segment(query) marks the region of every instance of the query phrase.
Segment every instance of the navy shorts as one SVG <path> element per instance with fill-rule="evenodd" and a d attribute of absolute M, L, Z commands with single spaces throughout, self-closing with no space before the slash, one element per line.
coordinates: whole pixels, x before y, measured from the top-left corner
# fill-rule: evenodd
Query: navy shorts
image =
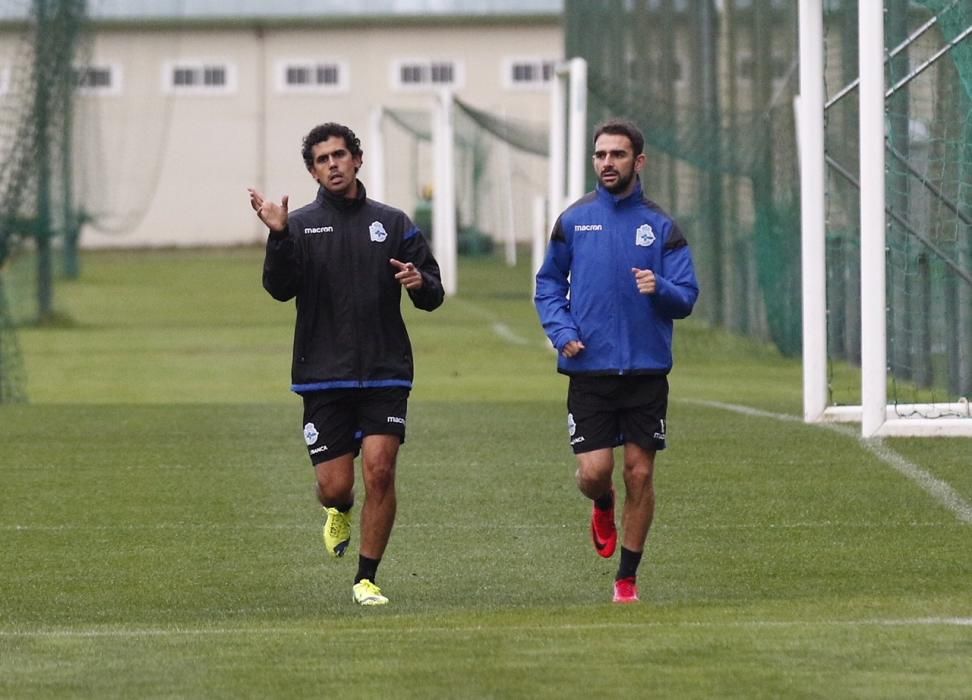
<path fill-rule="evenodd" d="M 304 405 L 303 422 L 303 435 L 312 464 L 316 465 L 349 453 L 358 455 L 363 437 L 377 434 L 398 436 L 401 444 L 405 441 L 408 388 L 392 387 L 388 388 L 338 389 L 307 393 L 302 395 Z"/>
<path fill-rule="evenodd" d="M 669 387 L 666 375 L 621 375 L 599 376 L 584 375 L 570 377 L 567 402 L 568 412 L 568 430 L 571 448 L 575 454 L 614 447 L 629 441 L 649 451 L 664 450 L 666 445 L 666 421 Z"/>

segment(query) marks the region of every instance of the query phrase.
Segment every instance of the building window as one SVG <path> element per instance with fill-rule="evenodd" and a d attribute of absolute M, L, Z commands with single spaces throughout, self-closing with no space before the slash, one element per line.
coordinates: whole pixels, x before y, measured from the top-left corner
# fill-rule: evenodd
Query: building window
<path fill-rule="evenodd" d="M 529 58 L 515 58 L 505 60 L 503 67 L 503 82 L 505 87 L 518 89 L 522 88 L 529 89 L 544 88 L 553 80 L 557 62 L 556 60 Z"/>
<path fill-rule="evenodd" d="M 347 62 L 338 61 L 289 60 L 277 63 L 277 81 L 278 91 L 285 92 L 346 92 L 349 88 L 349 70 Z"/>
<path fill-rule="evenodd" d="M 449 60 L 404 60 L 393 63 L 393 85 L 398 88 L 409 89 L 427 89 L 433 87 L 461 87 L 463 77 L 461 63 Z"/>
<path fill-rule="evenodd" d="M 452 64 L 447 62 L 439 62 L 430 64 L 430 78 L 432 83 L 437 84 L 450 84 L 454 83 L 454 68 Z"/>
<path fill-rule="evenodd" d="M 116 95 L 121 93 L 121 67 L 116 65 L 88 65 L 74 68 L 75 81 L 80 94 L 87 95 Z"/>
<path fill-rule="evenodd" d="M 234 92 L 236 88 L 235 79 L 235 69 L 232 65 L 215 61 L 211 62 L 201 62 L 193 62 L 165 63 L 163 69 L 164 91 L 169 93 L 224 94 Z"/>

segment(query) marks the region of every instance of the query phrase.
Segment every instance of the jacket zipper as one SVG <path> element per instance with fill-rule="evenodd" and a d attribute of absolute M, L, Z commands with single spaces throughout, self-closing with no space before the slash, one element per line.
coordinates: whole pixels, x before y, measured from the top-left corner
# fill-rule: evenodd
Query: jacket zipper
<path fill-rule="evenodd" d="M 349 225 L 347 229 L 349 237 L 348 244 L 350 263 L 349 268 L 351 272 L 350 276 L 351 298 L 351 320 L 352 346 L 355 350 L 354 355 L 354 378 L 359 388 L 363 387 L 361 356 L 363 350 L 359 343 L 359 316 L 357 286 L 357 258 L 356 254 L 358 241 L 355 234 L 359 229 L 357 225 Z"/>
<path fill-rule="evenodd" d="M 620 301 L 616 308 L 616 324 L 619 353 L 619 365 L 617 369 L 618 375 L 622 375 L 627 361 L 624 356 L 626 353 L 627 343 L 622 335 L 624 331 L 623 322 L 624 313 L 623 302 L 624 296 L 620 287 L 623 275 L 614 274 L 615 298 Z M 621 253 L 620 230 L 615 223 L 616 230 L 611 230 L 611 249 L 614 258 L 612 268 L 617 271 L 617 261 L 622 258 Z M 619 202 L 614 202 L 615 211 L 619 208 Z M 614 216 L 616 223 L 620 217 Z"/>

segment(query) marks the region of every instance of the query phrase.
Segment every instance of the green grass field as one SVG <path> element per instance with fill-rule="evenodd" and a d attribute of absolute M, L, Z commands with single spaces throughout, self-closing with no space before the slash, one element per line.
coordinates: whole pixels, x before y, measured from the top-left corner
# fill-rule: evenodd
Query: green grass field
<path fill-rule="evenodd" d="M 802 424 L 800 366 L 770 349 L 684 321 L 677 330 L 668 449 L 658 458 L 656 519 L 639 577 L 642 604 L 622 607 L 609 603 L 616 562 L 597 558 L 588 540 L 589 504 L 576 492 L 565 427 L 564 388 L 529 301 L 530 273 L 484 258 L 463 261 L 459 295 L 432 314 L 408 310 L 417 366 L 407 441 L 399 457 L 399 519 L 378 578 L 392 604 L 380 609 L 358 609 L 349 599 L 357 552 L 338 562 L 324 557 L 310 465 L 300 437 L 300 400 L 288 392 L 293 308 L 273 301 L 260 287 L 261 250 L 88 253 L 81 280 L 57 286 L 58 307 L 72 322 L 18 333 L 29 377 L 29 405 L 0 406 L 0 697 L 173 698 L 712 698 L 969 698 L 972 680 L 972 441 L 959 439 L 860 441 L 852 431 Z"/>

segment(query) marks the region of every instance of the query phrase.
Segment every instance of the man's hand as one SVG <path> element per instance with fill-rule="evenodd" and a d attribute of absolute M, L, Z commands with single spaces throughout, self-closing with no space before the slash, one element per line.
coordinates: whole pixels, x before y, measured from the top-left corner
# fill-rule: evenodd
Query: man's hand
<path fill-rule="evenodd" d="M 260 220 L 273 232 L 281 233 L 287 231 L 288 215 L 288 206 L 289 196 L 283 195 L 280 205 L 265 199 L 261 193 L 252 188 L 248 188 L 250 203 Z"/>
<path fill-rule="evenodd" d="M 393 258 L 389 260 L 390 264 L 399 271 L 395 274 L 395 279 L 404 287 L 409 290 L 413 290 L 421 288 L 424 282 L 421 272 L 410 262 L 404 263 Z"/>
<path fill-rule="evenodd" d="M 652 270 L 648 269 L 643 270 L 636 268 L 632 268 L 632 270 L 639 293 L 644 294 L 654 294 L 657 290 L 657 285 L 655 276 Z"/>
<path fill-rule="evenodd" d="M 582 352 L 585 348 L 584 344 L 578 340 L 571 340 L 566 344 L 561 352 L 562 355 L 567 358 L 573 358 Z"/>

